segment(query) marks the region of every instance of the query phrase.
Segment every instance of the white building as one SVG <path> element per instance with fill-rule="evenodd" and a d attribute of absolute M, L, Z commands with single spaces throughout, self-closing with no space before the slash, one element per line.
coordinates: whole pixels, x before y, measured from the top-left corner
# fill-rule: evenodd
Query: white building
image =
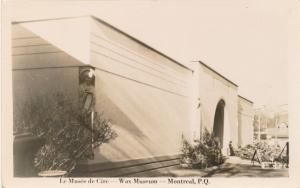
<path fill-rule="evenodd" d="M 223 149 L 223 154 L 227 153 L 229 141 L 232 141 L 234 146 L 252 143 L 253 134 L 252 123 L 253 119 L 252 102 L 238 95 L 238 85 L 231 81 L 202 62 L 196 62 L 190 67 L 173 59 L 114 27 L 94 17 L 82 17 L 78 18 L 66 18 L 50 20 L 31 21 L 12 24 L 12 44 L 13 100 L 15 109 L 17 105 L 22 105 L 30 96 L 45 95 L 50 95 L 56 92 L 65 92 L 73 96 L 75 102 L 79 100 L 78 89 L 80 82 L 80 72 L 86 68 L 93 68 L 95 75 L 95 83 L 93 91 L 96 111 L 101 112 L 108 118 L 112 120 L 113 128 L 118 134 L 117 139 L 95 150 L 95 159 L 87 161 L 78 168 L 90 176 L 118 176 L 138 173 L 160 168 L 168 169 L 169 167 L 178 165 L 181 145 L 181 138 L 182 134 L 191 141 L 200 137 L 201 133 L 205 127 L 220 139 Z M 18 118 L 22 112 L 15 110 L 13 115 Z"/>

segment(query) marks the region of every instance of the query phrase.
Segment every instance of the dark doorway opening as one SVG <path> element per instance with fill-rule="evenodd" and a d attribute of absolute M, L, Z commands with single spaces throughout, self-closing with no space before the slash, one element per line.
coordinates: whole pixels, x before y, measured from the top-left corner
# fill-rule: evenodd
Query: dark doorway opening
<path fill-rule="evenodd" d="M 224 130 L 224 112 L 225 104 L 224 100 L 220 100 L 217 105 L 214 118 L 213 135 L 213 136 L 219 140 L 221 148 L 223 148 L 223 144 Z"/>

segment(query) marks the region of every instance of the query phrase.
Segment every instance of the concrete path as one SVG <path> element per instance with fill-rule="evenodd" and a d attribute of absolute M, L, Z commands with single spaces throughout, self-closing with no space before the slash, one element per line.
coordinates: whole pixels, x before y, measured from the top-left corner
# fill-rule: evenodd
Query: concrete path
<path fill-rule="evenodd" d="M 196 177 L 194 176 L 201 177 L 288 177 L 288 168 L 278 169 L 262 169 L 258 163 L 253 166 L 251 162 L 252 161 L 240 159 L 239 157 L 229 157 L 225 162 L 225 163 L 217 167 L 213 167 L 205 169 L 187 169 L 179 167 L 180 166 L 166 168 L 163 170 L 156 170 L 152 172 L 148 171 L 147 174 L 135 174 L 138 176 L 166 177 Z"/>

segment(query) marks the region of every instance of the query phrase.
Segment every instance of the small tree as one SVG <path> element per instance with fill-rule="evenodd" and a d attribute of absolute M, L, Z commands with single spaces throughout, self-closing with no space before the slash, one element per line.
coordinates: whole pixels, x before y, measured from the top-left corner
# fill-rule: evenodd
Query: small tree
<path fill-rule="evenodd" d="M 224 158 L 222 154 L 219 141 L 210 134 L 206 128 L 201 139 L 196 141 L 196 145 L 192 146 L 184 137 L 182 140 L 182 162 L 191 161 L 191 162 L 195 168 L 199 168 L 208 167 L 221 164 L 224 162 Z"/>
<path fill-rule="evenodd" d="M 207 129 L 205 129 L 202 137 L 200 141 L 199 139 L 197 146 L 196 144 L 196 150 L 203 154 L 205 157 L 208 166 L 220 165 L 221 164 L 224 162 L 224 158 L 222 154 L 221 149 L 220 143 L 218 139 L 212 135 L 211 135 Z"/>
<path fill-rule="evenodd" d="M 66 95 L 59 93 L 44 97 L 39 96 L 31 99 L 24 105 L 22 105 L 22 116 L 21 120 L 15 122 L 16 126 L 18 130 L 26 130 L 38 137 L 45 139 L 45 145 L 40 148 L 35 156 L 34 163 L 35 166 L 38 171 L 51 170 L 65 170 L 68 174 L 72 172 L 79 161 L 93 158 L 93 149 L 100 146 L 101 144 L 106 143 L 115 138 L 118 135 L 112 130 L 110 121 L 101 114 L 97 113 L 94 114 L 93 123 L 93 128 L 91 125 L 91 113 L 80 111 L 80 104 L 76 103 L 72 100 L 71 95 Z"/>

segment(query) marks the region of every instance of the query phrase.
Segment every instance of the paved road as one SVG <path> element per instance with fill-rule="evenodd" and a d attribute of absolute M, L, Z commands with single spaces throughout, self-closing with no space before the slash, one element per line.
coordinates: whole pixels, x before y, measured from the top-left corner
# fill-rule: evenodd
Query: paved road
<path fill-rule="evenodd" d="M 249 160 L 243 160 L 237 157 L 230 157 L 225 163 L 217 167 L 213 167 L 205 169 L 184 169 L 178 166 L 174 167 L 167 168 L 159 171 L 147 172 L 147 174 L 138 174 L 138 176 L 142 176 L 165 177 L 165 176 L 170 177 L 191 177 L 195 176 L 200 177 L 288 177 L 288 168 L 278 169 L 262 169 L 257 163 L 253 166 Z"/>

